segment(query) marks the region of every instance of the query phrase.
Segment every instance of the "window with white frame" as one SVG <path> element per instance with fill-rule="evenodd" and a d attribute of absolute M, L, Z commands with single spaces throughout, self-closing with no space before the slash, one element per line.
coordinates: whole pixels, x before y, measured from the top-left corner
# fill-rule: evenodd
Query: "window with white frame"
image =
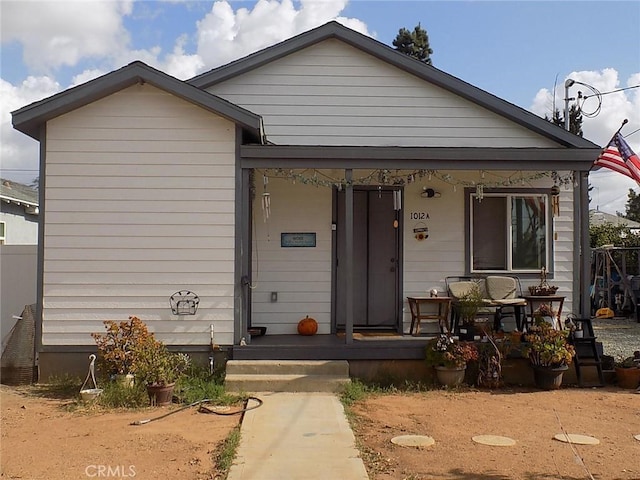
<path fill-rule="evenodd" d="M 551 227 L 548 217 L 548 194 L 532 192 L 485 193 L 480 200 L 474 193 L 470 192 L 468 196 L 469 226 L 469 271 L 474 272 L 539 272 L 543 266 L 549 270 Z"/>
<path fill-rule="evenodd" d="M 0 222 L 0 245 L 4 245 L 5 243 L 5 236 L 6 226 L 5 222 Z"/>

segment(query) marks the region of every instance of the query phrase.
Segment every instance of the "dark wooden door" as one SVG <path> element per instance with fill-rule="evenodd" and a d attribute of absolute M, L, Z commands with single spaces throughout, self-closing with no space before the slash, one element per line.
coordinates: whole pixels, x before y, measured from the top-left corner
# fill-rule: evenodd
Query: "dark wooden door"
<path fill-rule="evenodd" d="M 394 190 L 354 189 L 354 307 L 355 311 L 354 328 L 397 329 L 399 318 L 398 306 L 399 284 L 399 237 L 398 212 L 394 207 Z M 336 289 L 336 321 L 338 330 L 344 328 L 346 321 L 346 307 L 345 294 L 347 287 L 345 276 L 345 192 L 338 192 L 337 196 Z"/>

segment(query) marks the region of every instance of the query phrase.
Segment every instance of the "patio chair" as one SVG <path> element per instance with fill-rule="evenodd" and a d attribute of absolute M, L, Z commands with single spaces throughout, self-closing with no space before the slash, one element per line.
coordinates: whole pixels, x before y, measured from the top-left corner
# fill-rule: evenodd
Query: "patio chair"
<path fill-rule="evenodd" d="M 486 276 L 486 289 L 492 305 L 496 307 L 494 326 L 497 329 L 503 328 L 502 322 L 502 318 L 506 316 L 505 313 L 510 310 L 515 318 L 517 328 L 522 332 L 523 309 L 526 305 L 526 300 L 521 297 L 521 285 L 518 277 L 510 276 Z"/>

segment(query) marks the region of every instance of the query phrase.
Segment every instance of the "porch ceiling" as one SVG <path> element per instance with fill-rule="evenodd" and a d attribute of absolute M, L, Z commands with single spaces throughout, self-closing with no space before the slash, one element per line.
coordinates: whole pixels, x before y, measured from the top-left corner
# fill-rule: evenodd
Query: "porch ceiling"
<path fill-rule="evenodd" d="M 437 169 L 460 170 L 480 169 L 487 170 L 518 170 L 537 171 L 554 170 L 589 171 L 600 152 L 598 148 L 533 148 L 409 147 L 325 146 L 271 145 L 241 145 L 240 150 L 241 164 L 242 168 L 307 168 L 311 167 L 361 169 L 390 168 L 391 161 L 394 169 Z"/>

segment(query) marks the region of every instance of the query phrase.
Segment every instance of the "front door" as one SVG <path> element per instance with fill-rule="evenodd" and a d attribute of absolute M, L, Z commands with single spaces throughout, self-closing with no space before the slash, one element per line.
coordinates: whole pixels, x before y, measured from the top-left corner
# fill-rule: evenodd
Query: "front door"
<path fill-rule="evenodd" d="M 397 330 L 399 323 L 399 286 L 400 224 L 399 203 L 400 192 L 395 193 L 393 189 L 363 188 L 354 187 L 354 310 L 354 329 L 386 329 Z M 336 240 L 335 301 L 336 324 L 338 329 L 344 329 L 346 322 L 346 293 L 347 285 L 345 275 L 345 193 L 338 190 L 336 205 Z"/>

